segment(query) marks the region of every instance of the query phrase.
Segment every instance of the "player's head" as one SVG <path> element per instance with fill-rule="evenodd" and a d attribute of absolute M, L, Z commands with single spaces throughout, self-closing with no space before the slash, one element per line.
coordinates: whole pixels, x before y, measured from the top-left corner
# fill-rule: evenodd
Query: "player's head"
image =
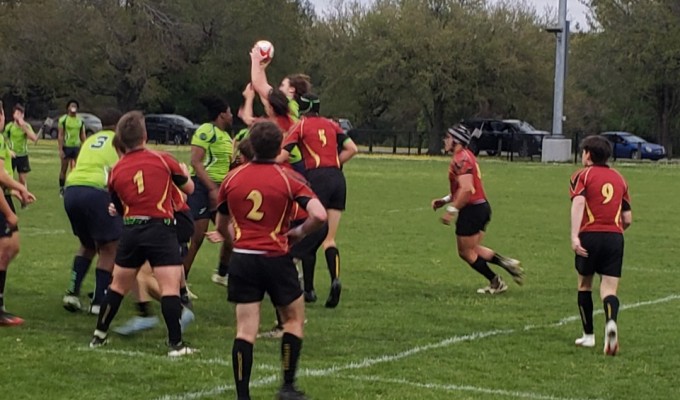
<path fill-rule="evenodd" d="M 222 129 L 226 129 L 231 126 L 233 120 L 233 116 L 228 103 L 220 97 L 213 95 L 204 95 L 199 100 L 208 112 L 209 119 L 212 121 Z"/>
<path fill-rule="evenodd" d="M 124 114 L 120 119 L 116 127 L 116 135 L 119 136 L 121 142 L 127 151 L 144 145 L 147 139 L 147 133 L 146 131 L 144 117 L 142 113 L 138 111 L 131 111 Z"/>
<path fill-rule="evenodd" d="M 255 160 L 271 160 L 276 158 L 280 152 L 281 144 L 283 139 L 283 135 L 279 127 L 274 123 L 267 121 L 255 123 L 250 130 L 250 134 L 248 138 L 252 146 Z"/>
<path fill-rule="evenodd" d="M 456 124 L 449 128 L 446 133 L 444 141 L 445 147 L 445 151 L 454 151 L 459 144 L 462 148 L 467 147 L 471 139 L 471 133 L 468 128 L 461 124 Z"/>
<path fill-rule="evenodd" d="M 312 93 L 308 93 L 301 96 L 298 101 L 300 108 L 300 114 L 318 114 L 320 111 L 320 100 L 317 95 Z"/>
<path fill-rule="evenodd" d="M 254 157 L 254 151 L 251 143 L 249 138 L 246 138 L 239 142 L 238 149 L 241 159 L 241 163 L 246 163 L 251 161 Z"/>
<path fill-rule="evenodd" d="M 303 95 L 311 91 L 311 79 L 308 75 L 300 73 L 292 74 L 285 77 L 280 84 L 279 89 L 289 98 L 298 98 Z"/>
<path fill-rule="evenodd" d="M 23 119 L 23 118 L 25 114 L 25 107 L 21 104 L 18 103 L 14 105 L 13 110 L 13 118 L 14 120 Z"/>
<path fill-rule="evenodd" d="M 288 115 L 289 111 L 288 106 L 288 99 L 285 93 L 279 89 L 272 89 L 269 94 L 268 99 L 271 106 L 274 112 L 278 116 L 284 116 Z"/>
<path fill-rule="evenodd" d="M 99 114 L 102 125 L 102 129 L 107 130 L 115 130 L 115 128 L 122 116 L 122 113 L 118 109 L 111 107 L 103 109 Z"/>
<path fill-rule="evenodd" d="M 582 152 L 582 164 L 587 165 L 593 164 L 596 165 L 605 165 L 611 156 L 612 154 L 612 149 L 611 145 L 607 139 L 598 135 L 592 135 L 583 139 L 580 145 Z"/>
<path fill-rule="evenodd" d="M 67 102 L 66 107 L 68 114 L 72 115 L 76 114 L 79 108 L 79 103 L 76 99 L 72 99 Z"/>

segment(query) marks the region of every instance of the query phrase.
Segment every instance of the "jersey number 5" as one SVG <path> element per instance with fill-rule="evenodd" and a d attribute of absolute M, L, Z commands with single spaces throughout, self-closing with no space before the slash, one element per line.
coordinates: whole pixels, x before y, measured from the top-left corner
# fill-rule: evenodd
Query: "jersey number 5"
<path fill-rule="evenodd" d="M 612 199 L 614 195 L 614 188 L 612 184 L 610 183 L 606 183 L 602 186 L 601 191 L 602 196 L 603 195 L 604 199 L 602 203 L 602 204 L 606 204 L 610 202 Z"/>
<path fill-rule="evenodd" d="M 260 210 L 261 204 L 262 206 L 263 198 L 261 192 L 257 190 L 253 190 L 247 195 L 247 200 L 250 200 L 253 204 L 252 208 L 245 218 L 255 221 L 261 221 L 264 217 L 264 213 Z"/>

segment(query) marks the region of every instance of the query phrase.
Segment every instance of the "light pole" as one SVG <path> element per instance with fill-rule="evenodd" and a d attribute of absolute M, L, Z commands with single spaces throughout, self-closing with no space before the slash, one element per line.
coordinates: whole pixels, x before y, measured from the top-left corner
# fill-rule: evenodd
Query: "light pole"
<path fill-rule="evenodd" d="M 542 162 L 562 162 L 571 160 L 571 139 L 564 139 L 563 130 L 563 119 L 564 91 L 566 71 L 567 48 L 569 32 L 569 23 L 566 19 L 567 11 L 567 0 L 559 0 L 558 17 L 558 22 L 557 26 L 547 28 L 547 31 L 556 35 L 555 69 L 552 130 L 550 136 L 544 138 L 542 149 Z"/>

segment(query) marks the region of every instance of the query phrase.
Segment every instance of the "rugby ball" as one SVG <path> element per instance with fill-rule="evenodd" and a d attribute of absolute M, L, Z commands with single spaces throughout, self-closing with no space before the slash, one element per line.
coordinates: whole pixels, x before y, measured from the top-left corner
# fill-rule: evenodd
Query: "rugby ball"
<path fill-rule="evenodd" d="M 274 47 L 271 42 L 265 40 L 261 40 L 256 42 L 255 46 L 263 58 L 262 62 L 265 63 L 270 62 L 274 55 Z"/>

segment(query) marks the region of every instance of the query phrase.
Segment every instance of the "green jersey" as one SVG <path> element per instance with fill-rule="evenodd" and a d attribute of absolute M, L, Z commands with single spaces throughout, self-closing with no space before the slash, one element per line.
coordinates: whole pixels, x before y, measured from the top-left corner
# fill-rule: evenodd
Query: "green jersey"
<path fill-rule="evenodd" d="M 75 167 L 67 177 L 66 182 L 66 186 L 86 186 L 106 190 L 108 182 L 108 176 L 110 171 L 119 159 L 119 157 L 113 145 L 114 131 L 107 130 L 101 131 L 91 136 L 84 142 L 77 159 Z"/>
<path fill-rule="evenodd" d="M 9 147 L 7 146 L 6 139 L 4 135 L 0 135 L 0 158 L 3 163 L 3 167 L 10 177 L 13 175 L 12 160 Z M 4 189 L 5 194 L 9 194 L 10 191 L 8 189 Z"/>
<path fill-rule="evenodd" d="M 211 123 L 203 123 L 196 131 L 192 137 L 191 146 L 197 146 L 205 150 L 202 163 L 209 177 L 213 182 L 220 183 L 223 181 L 229 171 L 233 149 L 233 142 L 229 134 Z M 191 172 L 192 176 L 196 175 L 192 167 Z"/>
<path fill-rule="evenodd" d="M 84 123 L 81 118 L 77 117 L 72 117 L 67 114 L 61 117 L 58 122 L 59 126 L 64 132 L 64 147 L 81 147 L 81 142 L 80 135 L 84 125 Z"/>
<path fill-rule="evenodd" d="M 289 115 L 296 124 L 299 120 L 299 104 L 294 98 L 290 98 L 288 102 Z M 291 149 L 289 158 L 289 162 L 292 164 L 302 161 L 302 155 L 300 150 L 297 145 Z"/>
<path fill-rule="evenodd" d="M 6 143 L 10 150 L 14 151 L 16 156 L 24 156 L 28 155 L 28 139 L 26 133 L 21 127 L 14 123 L 10 121 L 6 126 L 4 131 L 7 141 Z M 26 124 L 27 129 L 34 133 L 32 128 L 30 125 Z"/>

